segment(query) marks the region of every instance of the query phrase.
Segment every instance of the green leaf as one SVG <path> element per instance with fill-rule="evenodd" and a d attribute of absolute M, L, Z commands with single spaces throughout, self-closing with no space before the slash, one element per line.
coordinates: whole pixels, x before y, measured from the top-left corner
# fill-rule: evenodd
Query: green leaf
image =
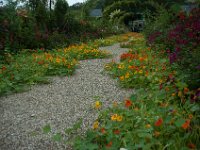
<path fill-rule="evenodd" d="M 175 123 L 175 124 L 177 127 L 181 127 L 185 122 L 185 120 L 183 119 L 178 119 Z"/>
<path fill-rule="evenodd" d="M 62 135 L 60 133 L 58 133 L 56 134 L 51 138 L 55 141 L 60 142 L 62 139 Z"/>
<path fill-rule="evenodd" d="M 46 134 L 50 132 L 51 130 L 51 128 L 49 124 L 43 127 L 43 132 Z"/>
<path fill-rule="evenodd" d="M 145 137 L 152 138 L 152 135 L 148 133 L 138 133 L 138 136 L 142 138 L 147 138 Z"/>
<path fill-rule="evenodd" d="M 94 144 L 87 144 L 88 150 L 98 150 L 98 145 Z"/>
<path fill-rule="evenodd" d="M 133 93 L 130 98 L 131 101 L 135 101 L 137 99 L 135 95 Z"/>
<path fill-rule="evenodd" d="M 199 111 L 200 109 L 200 107 L 198 105 L 194 105 L 191 109 L 192 112 Z"/>

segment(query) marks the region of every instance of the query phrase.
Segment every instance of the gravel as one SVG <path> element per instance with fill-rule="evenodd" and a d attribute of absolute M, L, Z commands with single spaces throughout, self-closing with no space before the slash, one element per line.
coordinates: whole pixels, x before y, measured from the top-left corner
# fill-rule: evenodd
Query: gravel
<path fill-rule="evenodd" d="M 71 149 L 70 144 L 66 144 L 65 142 L 69 142 L 72 137 L 77 134 L 82 134 L 86 129 L 91 127 L 93 123 L 98 116 L 98 112 L 92 108 L 92 105 L 95 101 L 95 96 L 99 96 L 104 108 L 106 108 L 115 101 L 122 101 L 127 97 L 134 92 L 132 89 L 123 89 L 118 86 L 117 80 L 113 79 L 107 75 L 103 73 L 104 65 L 112 60 L 119 61 L 119 55 L 129 50 L 120 48 L 119 44 L 114 45 L 100 48 L 100 51 L 104 49 L 112 53 L 114 57 L 107 59 L 93 59 L 80 61 L 80 65 L 73 76 L 67 77 L 53 77 L 51 84 L 33 86 L 30 91 L 22 93 L 13 94 L 8 96 L 0 97 L 0 150 L 54 150 Z M 52 135 L 59 132 L 62 134 L 65 129 L 71 127 L 81 119 L 79 118 L 83 118 L 82 128 L 76 133 L 71 135 L 65 136 L 63 142 L 56 142 L 51 139 Z M 47 134 L 43 134 L 42 128 L 49 123 L 52 129 L 51 133 Z"/>

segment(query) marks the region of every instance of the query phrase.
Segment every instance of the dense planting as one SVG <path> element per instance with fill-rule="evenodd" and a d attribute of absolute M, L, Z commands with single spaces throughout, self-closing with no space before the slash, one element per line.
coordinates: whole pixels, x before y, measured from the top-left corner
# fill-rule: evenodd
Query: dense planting
<path fill-rule="evenodd" d="M 163 54 L 166 52 L 155 51 L 151 48 L 145 46 L 145 41 L 141 34 L 135 34 L 134 39 L 127 43 L 122 43 L 122 46 L 130 48 L 129 52 L 121 55 L 121 62 L 119 63 L 112 62 L 106 65 L 105 68 L 109 74 L 118 79 L 120 83 L 123 87 L 134 87 L 137 93 L 132 95 L 119 104 L 113 101 L 113 105 L 107 110 L 100 113 L 99 118 L 93 123 L 93 129 L 89 130 L 84 138 L 79 138 L 75 143 L 75 149 L 86 149 L 90 146 L 90 149 L 118 149 L 122 148 L 129 149 L 190 149 L 195 149 L 200 147 L 199 142 L 199 134 L 200 130 L 199 125 L 199 114 L 200 110 L 199 103 L 199 97 L 200 89 L 194 90 L 189 89 L 187 84 L 181 80 L 175 69 L 171 67 L 169 59 Z M 96 109 L 101 109 L 102 105 L 100 101 L 95 102 Z"/>

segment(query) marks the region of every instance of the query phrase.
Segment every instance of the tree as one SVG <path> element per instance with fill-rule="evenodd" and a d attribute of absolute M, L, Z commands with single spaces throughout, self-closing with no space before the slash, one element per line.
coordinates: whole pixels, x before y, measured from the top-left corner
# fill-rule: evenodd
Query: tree
<path fill-rule="evenodd" d="M 60 30 L 61 29 L 64 27 L 65 19 L 65 14 L 67 13 L 69 6 L 66 0 L 57 0 L 55 4 L 54 15 L 55 15 L 56 23 Z"/>

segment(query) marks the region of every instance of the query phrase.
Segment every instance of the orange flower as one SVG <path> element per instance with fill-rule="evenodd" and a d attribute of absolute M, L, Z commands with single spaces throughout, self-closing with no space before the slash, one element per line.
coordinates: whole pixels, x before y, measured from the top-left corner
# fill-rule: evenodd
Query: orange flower
<path fill-rule="evenodd" d="M 188 88 L 184 88 L 184 94 L 186 94 L 190 91 L 189 90 Z"/>
<path fill-rule="evenodd" d="M 108 148 L 110 148 L 112 145 L 112 141 L 111 141 L 105 146 Z"/>
<path fill-rule="evenodd" d="M 127 107 L 127 108 L 131 106 L 132 105 L 132 101 L 130 100 L 125 100 L 125 107 Z"/>
<path fill-rule="evenodd" d="M 115 135 L 116 134 L 120 134 L 120 130 L 117 129 L 113 131 Z"/>
<path fill-rule="evenodd" d="M 42 61 L 39 61 L 38 64 L 40 65 L 44 64 L 44 63 L 43 59 Z"/>
<path fill-rule="evenodd" d="M 150 124 L 146 124 L 146 128 L 151 128 L 151 125 Z"/>
<path fill-rule="evenodd" d="M 190 125 L 190 120 L 188 118 L 182 126 L 183 129 L 187 129 Z"/>
<path fill-rule="evenodd" d="M 154 133 L 155 138 L 156 137 L 160 136 L 160 132 L 156 131 Z"/>
<path fill-rule="evenodd" d="M 162 125 L 163 121 L 162 117 L 161 119 L 160 117 L 155 123 L 154 125 L 157 126 L 157 127 Z"/>
<path fill-rule="evenodd" d="M 140 109 L 137 107 L 135 107 L 134 110 L 137 111 Z"/>
<path fill-rule="evenodd" d="M 8 70 L 7 69 L 4 65 L 2 68 L 2 71 Z"/>
<path fill-rule="evenodd" d="M 169 91 L 170 90 L 168 86 L 167 88 L 166 86 L 165 91 Z"/>
<path fill-rule="evenodd" d="M 105 128 L 101 128 L 101 133 L 104 134 L 106 133 Z"/>
<path fill-rule="evenodd" d="M 188 115 L 189 119 L 192 119 L 194 117 L 192 116 L 194 115 L 190 114 Z"/>
<path fill-rule="evenodd" d="M 189 147 L 187 148 L 194 149 L 197 147 L 192 143 L 189 143 L 187 146 Z"/>

